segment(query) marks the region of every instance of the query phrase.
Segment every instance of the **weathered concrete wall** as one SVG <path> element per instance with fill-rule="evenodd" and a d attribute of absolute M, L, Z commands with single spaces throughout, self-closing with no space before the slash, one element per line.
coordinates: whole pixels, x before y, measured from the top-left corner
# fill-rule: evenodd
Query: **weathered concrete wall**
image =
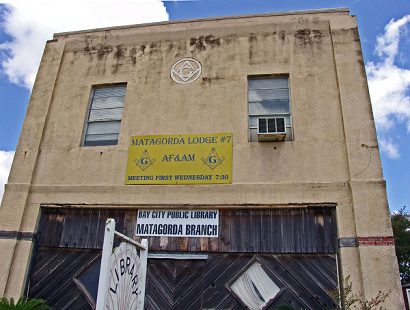
<path fill-rule="evenodd" d="M 40 204 L 61 204 L 136 207 L 140 205 L 151 206 L 210 205 L 221 208 L 261 205 L 274 208 L 309 203 L 336 203 L 339 238 L 392 237 L 380 159 L 355 18 L 340 10 L 318 13 L 272 15 L 159 24 L 56 35 L 55 40 L 48 42 L 34 89 L 0 212 L 0 230 L 34 232 L 37 223 Z M 233 157 L 233 185 L 124 186 L 124 177 L 130 135 L 208 133 L 232 132 L 234 136 Z M 248 143 L 247 75 L 288 74 L 290 79 L 291 105 L 294 140 L 282 143 Z M 402 309 L 394 245 L 346 247 L 340 250 L 341 276 L 351 275 L 355 290 L 364 292 L 365 299 L 392 287 L 393 291 L 386 304 L 388 309 Z M 128 82 L 118 146 L 81 147 L 83 133 L 92 85 Z M 0 295 L 20 296 L 30 253 L 30 241 L 0 239 L 0 258 L 5 264 L 0 273 Z M 170 69 L 175 62 L 183 57 L 193 57 L 202 64 L 202 76 L 196 81 L 187 85 L 175 84 L 170 78 Z M 381 263 L 376 257 L 382 257 L 386 263 L 382 269 L 383 281 L 378 280 Z"/>

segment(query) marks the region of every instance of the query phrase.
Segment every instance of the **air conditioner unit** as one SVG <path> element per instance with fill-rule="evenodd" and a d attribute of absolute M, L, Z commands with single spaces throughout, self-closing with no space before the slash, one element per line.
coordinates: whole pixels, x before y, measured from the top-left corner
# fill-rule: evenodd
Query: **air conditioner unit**
<path fill-rule="evenodd" d="M 279 142 L 280 141 L 284 141 L 286 138 L 286 121 L 284 117 L 264 117 L 262 118 L 258 118 L 258 141 L 264 142 L 273 141 Z"/>

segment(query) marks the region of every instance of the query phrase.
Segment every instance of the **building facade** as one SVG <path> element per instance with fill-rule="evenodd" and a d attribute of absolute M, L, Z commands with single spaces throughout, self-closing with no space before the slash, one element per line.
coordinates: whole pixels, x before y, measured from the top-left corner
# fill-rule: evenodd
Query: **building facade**
<path fill-rule="evenodd" d="M 148 237 L 149 253 L 145 309 L 263 309 L 287 305 L 297 309 L 330 309 L 338 307 L 332 295 L 348 276 L 356 293 L 369 300 L 381 292 L 391 292 L 383 305 L 388 309 L 404 309 L 387 200 L 356 20 L 345 8 L 147 24 L 55 34 L 46 45 L 0 210 L 0 295 L 44 297 L 55 308 L 90 309 L 95 302 L 104 225 L 107 218 L 115 218 L 119 232 L 134 238 Z M 155 222 L 155 216 L 163 214 L 163 222 Z"/>

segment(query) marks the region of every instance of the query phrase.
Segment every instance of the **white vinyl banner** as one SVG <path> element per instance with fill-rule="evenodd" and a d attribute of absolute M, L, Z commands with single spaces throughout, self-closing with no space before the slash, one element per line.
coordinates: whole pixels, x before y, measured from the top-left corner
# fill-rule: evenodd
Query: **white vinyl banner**
<path fill-rule="evenodd" d="M 218 237 L 219 231 L 219 210 L 139 210 L 138 214 L 136 232 L 136 236 L 157 236 L 180 237 Z"/>

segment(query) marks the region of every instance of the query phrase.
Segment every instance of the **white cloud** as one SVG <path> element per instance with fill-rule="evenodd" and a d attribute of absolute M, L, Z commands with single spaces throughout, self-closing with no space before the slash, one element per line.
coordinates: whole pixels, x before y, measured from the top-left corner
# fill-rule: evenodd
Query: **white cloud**
<path fill-rule="evenodd" d="M 14 156 L 14 152 L 0 151 L 0 204 L 2 199 L 4 191 L 4 185 L 7 181 L 12 162 Z"/>
<path fill-rule="evenodd" d="M 53 33 L 122 25 L 143 23 L 168 20 L 168 16 L 164 4 L 159 0 L 73 0 L 69 1 L 57 0 L 38 1 L 28 0 L 13 0 L 11 4 L 6 4 L 8 11 L 3 13 L 1 28 L 13 39 L 9 42 L 5 42 L 0 45 L 0 49 L 7 55 L 1 64 L 1 69 L 12 82 L 31 89 L 33 84 L 46 40 L 51 39 Z"/>
<path fill-rule="evenodd" d="M 378 36 L 375 50 L 380 60 L 376 62 L 367 62 L 366 67 L 368 77 L 369 87 L 376 124 L 379 130 L 380 143 L 381 151 L 391 158 L 400 158 L 398 144 L 391 139 L 387 139 L 388 132 L 394 128 L 397 123 L 404 123 L 410 134 L 410 98 L 409 94 L 410 86 L 410 70 L 397 65 L 397 58 L 403 57 L 404 53 L 400 52 L 400 41 L 404 36 L 408 35 L 407 27 L 410 22 L 410 14 L 397 20 L 392 20 L 385 26 L 384 33 Z"/>
<path fill-rule="evenodd" d="M 31 89 L 34 81 L 46 40 L 52 39 L 53 33 L 122 25 L 143 23 L 168 20 L 168 16 L 164 4 L 159 0 L 73 0 L 69 1 L 55 0 L 40 1 L 28 0 L 13 0 L 12 3 L 5 3 L 7 10 L 2 12 L 0 28 L 11 37 L 11 41 L 0 43 L 0 53 L 2 53 L 1 73 L 5 74 L 11 82 Z M 0 202 L 3 197 L 4 187 L 8 177 L 14 152 L 0 151 Z"/>
<path fill-rule="evenodd" d="M 387 156 L 393 159 L 397 159 L 400 157 L 398 144 L 396 143 L 390 139 L 382 138 L 379 139 L 380 148 L 385 152 Z"/>
<path fill-rule="evenodd" d="M 379 57 L 386 57 L 386 61 L 393 63 L 394 59 L 397 55 L 399 50 L 399 45 L 400 35 L 402 31 L 404 31 L 403 27 L 410 21 L 410 15 L 407 15 L 402 18 L 396 21 L 393 18 L 385 27 L 385 34 L 378 36 L 377 40 L 376 51 Z"/>

